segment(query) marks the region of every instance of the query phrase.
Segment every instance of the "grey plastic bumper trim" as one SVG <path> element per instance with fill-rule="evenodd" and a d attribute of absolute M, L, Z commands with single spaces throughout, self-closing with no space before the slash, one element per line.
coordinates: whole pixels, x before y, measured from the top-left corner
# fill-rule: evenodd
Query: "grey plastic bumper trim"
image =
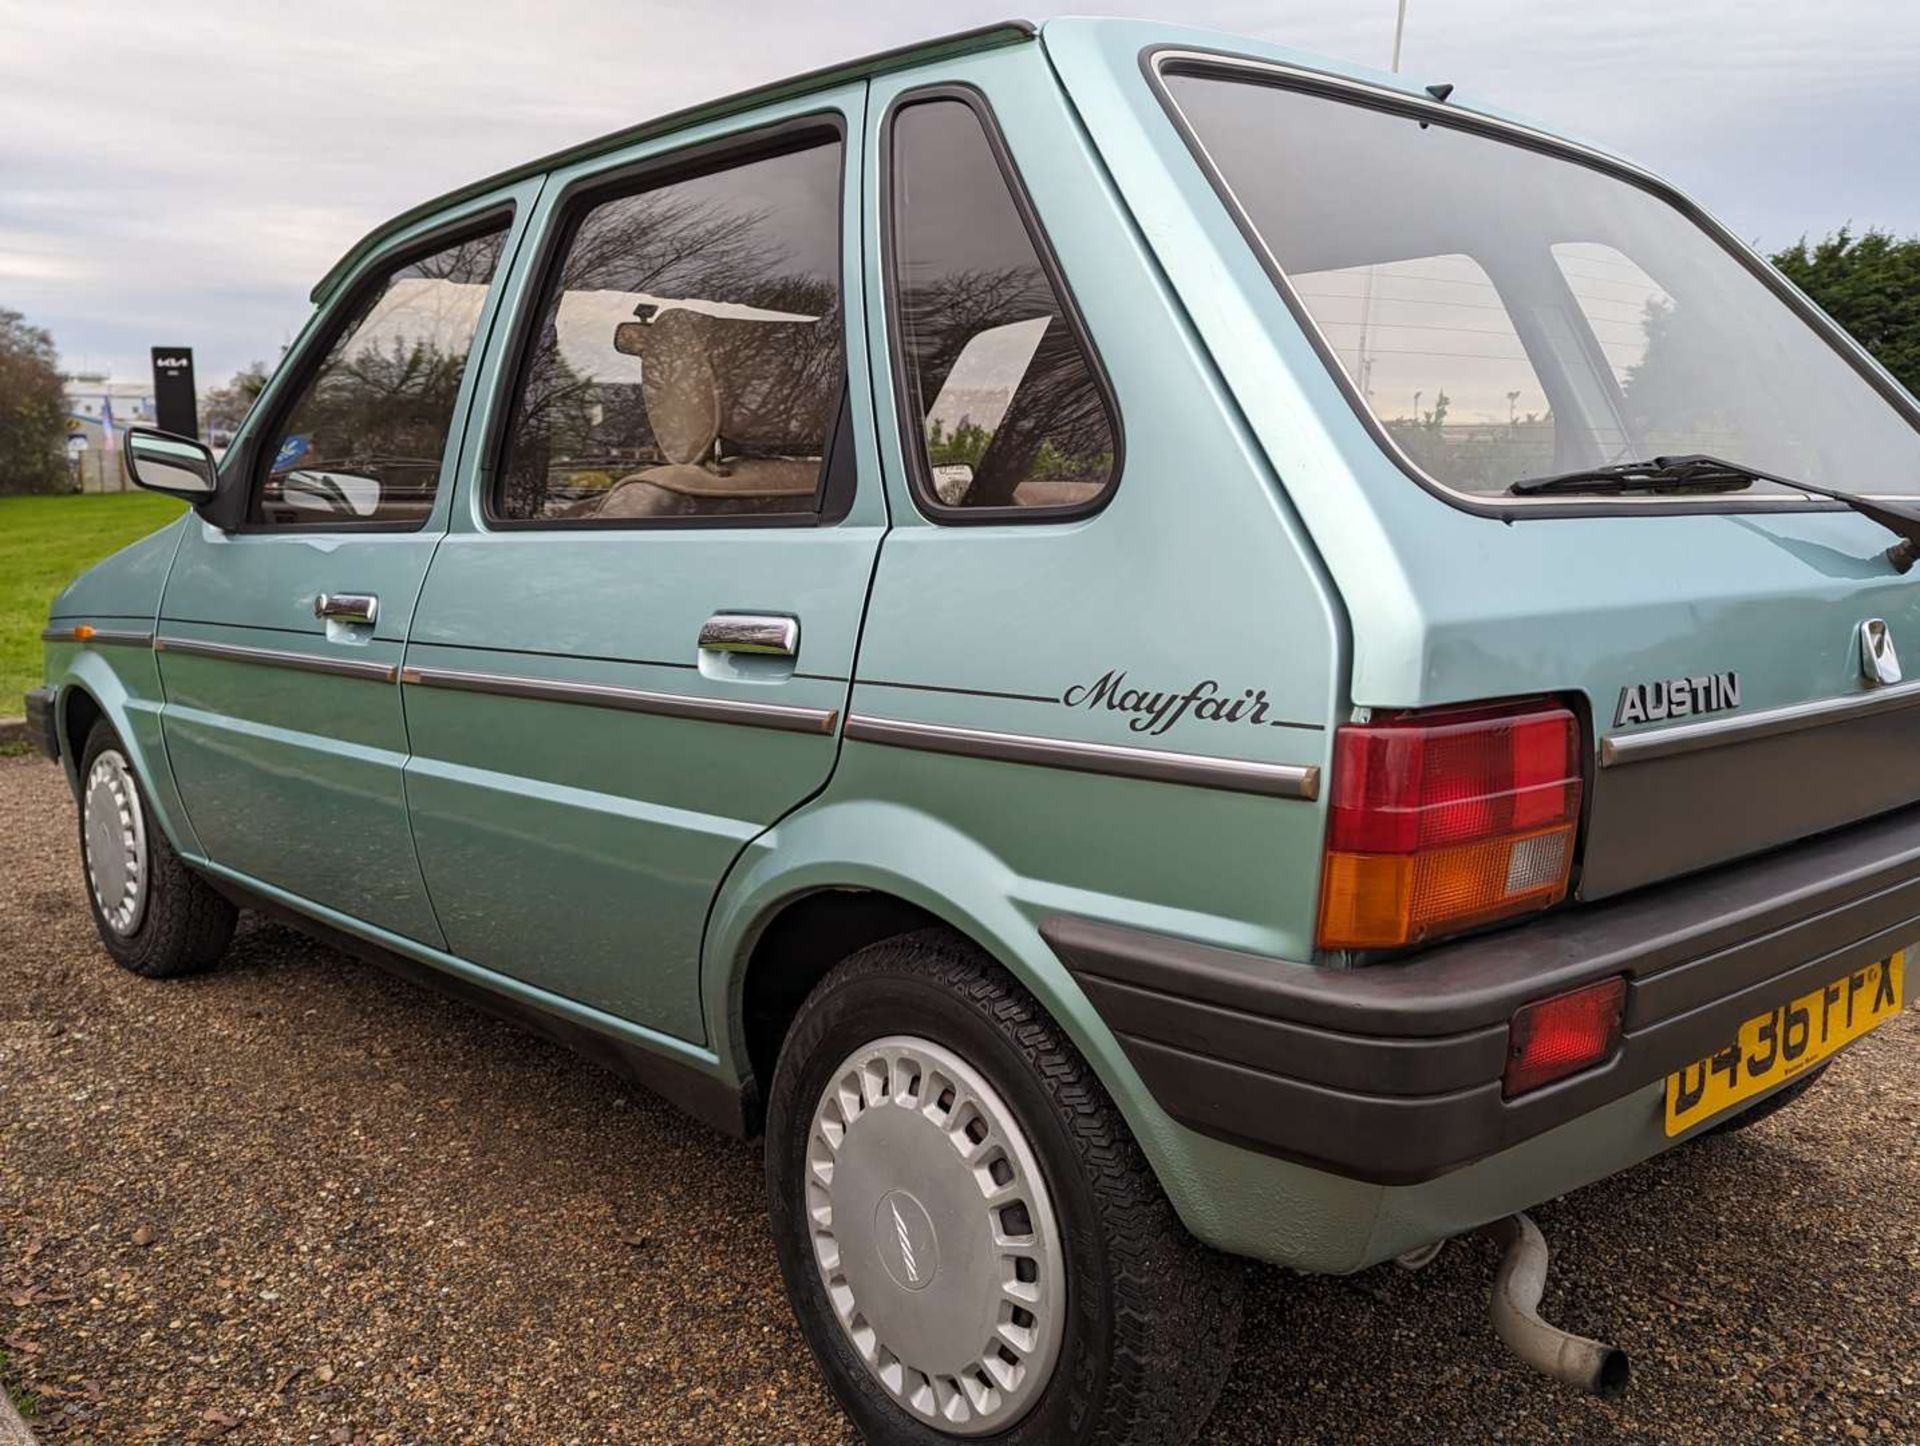
<path fill-rule="evenodd" d="M 49 685 L 29 690 L 25 695 L 25 729 L 35 749 L 49 761 L 58 761 L 60 754 L 60 743 L 57 726 L 57 690 Z"/>
<path fill-rule="evenodd" d="M 1066 915 L 1045 918 L 1039 932 L 1070 971 L 1167 1114 L 1203 1134 L 1353 1178 L 1394 1185 L 1432 1179 L 1611 1104 L 1726 1046 L 1745 1022 L 1920 941 L 1920 806 L 1773 855 L 1395 960 L 1350 970 L 1314 966 Z M 1525 1004 L 1621 974 L 1628 980 L 1624 1036 L 1612 1059 L 1535 1091 L 1507 1100 L 1501 1082 L 1508 1021 Z"/>

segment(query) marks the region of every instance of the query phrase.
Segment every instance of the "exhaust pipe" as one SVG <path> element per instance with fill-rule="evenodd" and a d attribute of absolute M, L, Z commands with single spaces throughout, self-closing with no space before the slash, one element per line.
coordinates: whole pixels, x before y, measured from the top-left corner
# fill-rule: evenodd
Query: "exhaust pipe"
<path fill-rule="evenodd" d="M 1613 1399 L 1625 1393 L 1630 1373 L 1628 1354 L 1616 1347 L 1562 1331 L 1541 1319 L 1536 1311 L 1545 1289 L 1550 1253 L 1539 1228 L 1526 1213 L 1516 1213 L 1486 1228 L 1503 1249 L 1490 1300 L 1491 1319 L 1500 1338 L 1522 1361 L 1552 1378 L 1602 1398 Z"/>

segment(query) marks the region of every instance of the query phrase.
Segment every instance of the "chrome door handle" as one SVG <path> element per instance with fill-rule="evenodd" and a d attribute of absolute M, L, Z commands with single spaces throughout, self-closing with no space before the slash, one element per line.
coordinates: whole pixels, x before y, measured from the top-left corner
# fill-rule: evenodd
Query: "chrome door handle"
<path fill-rule="evenodd" d="M 316 596 L 314 603 L 315 617 L 367 624 L 375 623 L 378 609 L 378 599 L 376 595 L 364 594 L 322 592 Z"/>
<path fill-rule="evenodd" d="M 796 655 L 799 637 L 799 625 L 796 619 L 782 616 L 722 613 L 709 618 L 699 631 L 698 646 L 703 651 L 792 657 Z"/>

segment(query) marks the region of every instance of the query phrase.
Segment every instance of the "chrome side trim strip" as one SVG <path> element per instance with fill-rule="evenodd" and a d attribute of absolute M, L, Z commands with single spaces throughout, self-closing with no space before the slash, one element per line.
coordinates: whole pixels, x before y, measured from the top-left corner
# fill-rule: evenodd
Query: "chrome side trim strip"
<path fill-rule="evenodd" d="M 1920 705 L 1920 681 L 1843 697 L 1783 706 L 1742 715 L 1601 739 L 1598 760 L 1602 767 L 1619 766 L 1673 756 L 1894 712 Z"/>
<path fill-rule="evenodd" d="M 103 628 L 93 628 L 85 638 L 81 638 L 77 627 L 48 628 L 41 633 L 42 642 L 77 642 L 104 645 L 122 645 L 146 648 L 152 645 L 153 633 L 142 630 Z"/>
<path fill-rule="evenodd" d="M 399 671 L 402 684 L 476 692 L 689 719 L 822 735 L 832 733 L 839 716 L 837 711 L 794 706 L 745 702 L 501 674 L 407 667 Z"/>
<path fill-rule="evenodd" d="M 1223 790 L 1310 801 L 1318 798 L 1320 771 L 1317 766 L 1271 764 L 1128 747 L 1079 742 L 854 715 L 848 718 L 845 735 L 850 739 L 903 748 Z"/>
<path fill-rule="evenodd" d="M 388 683 L 396 681 L 397 666 L 354 659 L 337 659 L 303 653 L 161 636 L 152 640 L 155 652 L 162 651 Z"/>

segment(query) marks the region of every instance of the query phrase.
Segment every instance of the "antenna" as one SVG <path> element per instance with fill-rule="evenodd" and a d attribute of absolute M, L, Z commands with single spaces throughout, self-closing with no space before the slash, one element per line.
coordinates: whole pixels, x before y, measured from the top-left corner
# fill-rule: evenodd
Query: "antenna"
<path fill-rule="evenodd" d="M 1391 68 L 1393 73 L 1398 74 L 1401 66 L 1403 43 L 1407 14 L 1408 0 L 1399 0 L 1398 13 L 1393 44 Z"/>

